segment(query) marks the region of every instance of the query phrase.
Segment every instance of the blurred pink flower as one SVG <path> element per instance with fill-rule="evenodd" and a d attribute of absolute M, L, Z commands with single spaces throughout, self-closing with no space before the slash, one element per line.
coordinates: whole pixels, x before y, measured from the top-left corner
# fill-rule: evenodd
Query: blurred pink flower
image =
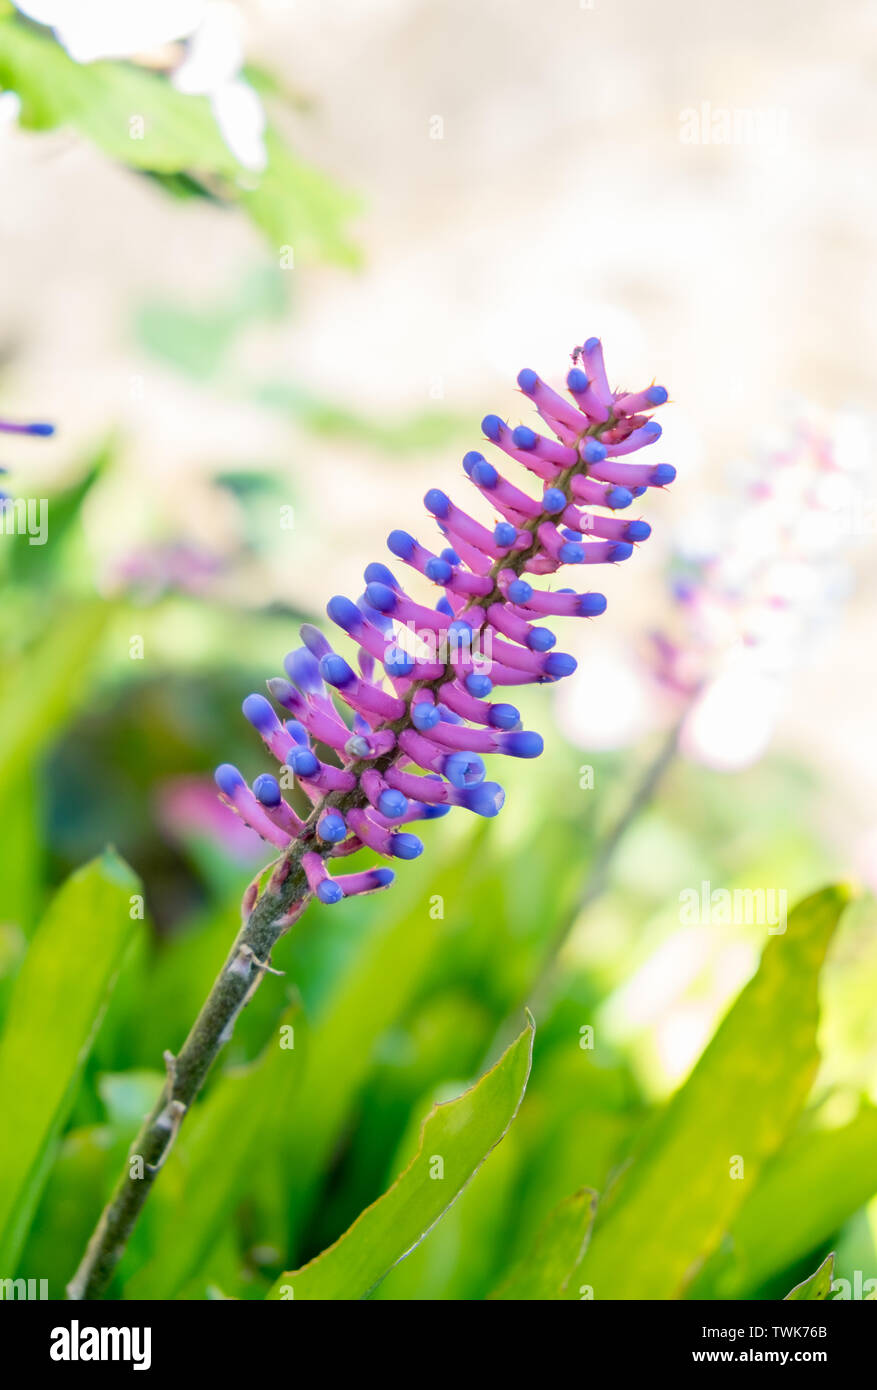
<path fill-rule="evenodd" d="M 157 791 L 157 817 L 160 825 L 169 838 L 183 844 L 197 834 L 215 842 L 217 846 L 238 862 L 248 865 L 264 859 L 264 844 L 260 836 L 241 821 L 236 814 L 216 798 L 213 782 L 191 777 L 181 777 L 166 780 Z"/>

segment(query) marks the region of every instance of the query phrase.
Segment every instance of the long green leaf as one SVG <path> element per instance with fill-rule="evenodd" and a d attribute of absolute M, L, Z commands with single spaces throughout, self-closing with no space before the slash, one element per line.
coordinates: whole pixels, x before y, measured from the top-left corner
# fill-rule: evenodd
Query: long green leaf
<path fill-rule="evenodd" d="M 596 1207 L 596 1194 L 588 1189 L 583 1189 L 564 1200 L 553 1209 L 538 1232 L 533 1248 L 522 1257 L 493 1296 L 496 1300 L 541 1301 L 558 1300 L 563 1297 L 572 1273 L 581 1261 Z"/>
<path fill-rule="evenodd" d="M 785 1301 L 823 1301 L 828 1299 L 830 1293 L 834 1270 L 835 1254 L 831 1252 L 812 1275 L 794 1287 L 786 1296 Z"/>
<path fill-rule="evenodd" d="M 82 1070 L 125 951 L 137 928 L 130 916 L 130 896 L 138 891 L 138 880 L 114 852 L 108 851 L 72 875 L 56 895 L 36 933 L 17 980 L 0 1044 L 0 1213 L 0 1270 L 12 1273 L 50 1165 L 59 1135 L 71 1108 Z"/>
<path fill-rule="evenodd" d="M 807 899 L 791 912 L 786 933 L 770 938 L 758 970 L 726 1016 L 686 1083 L 670 1101 L 611 1193 L 603 1214 L 598 1211 L 593 1238 L 576 1280 L 600 1299 L 657 1299 L 679 1297 L 704 1259 L 714 1251 L 743 1201 L 751 1193 L 764 1162 L 779 1148 L 801 1111 L 817 1069 L 818 980 L 828 943 L 849 897 L 843 888 L 831 887 Z"/>
<path fill-rule="evenodd" d="M 111 604 L 95 601 L 59 612 L 51 626 L 35 644 L 7 663 L 0 682 L 0 729 L 4 730 L 0 745 L 0 798 L 6 797 L 8 790 L 25 771 L 30 771 L 34 762 L 83 697 L 94 658 L 114 609 Z"/>
<path fill-rule="evenodd" d="M 766 1167 L 750 1198 L 745 1202 L 730 1229 L 729 1254 L 712 1262 L 690 1292 L 695 1296 L 733 1300 L 759 1293 L 760 1286 L 823 1244 L 877 1192 L 877 1108 L 868 1105 L 848 1124 L 832 1130 L 812 1130 L 794 1137 Z"/>
<path fill-rule="evenodd" d="M 370 1068 L 375 1045 L 406 1011 L 431 966 L 446 923 L 423 908 L 437 893 L 449 894 L 449 865 L 453 865 L 454 891 L 462 893 L 474 854 L 472 841 L 461 855 L 433 860 L 432 867 L 424 866 L 422 878 L 412 874 L 409 892 L 388 908 L 389 918 L 369 932 L 310 1031 L 306 1072 L 295 1102 L 283 1163 L 297 1177 L 290 1191 L 292 1238 L 297 1234 L 299 1223 Z"/>
<path fill-rule="evenodd" d="M 268 1296 L 273 1299 L 350 1300 L 365 1298 L 388 1272 L 416 1246 L 444 1214 L 507 1131 L 519 1109 L 530 1073 L 534 1026 L 531 1018 L 523 1031 L 488 1074 L 457 1099 L 434 1107 L 423 1126 L 418 1152 L 401 1175 L 382 1197 L 365 1210 L 338 1241 L 300 1270 L 282 1275 Z"/>

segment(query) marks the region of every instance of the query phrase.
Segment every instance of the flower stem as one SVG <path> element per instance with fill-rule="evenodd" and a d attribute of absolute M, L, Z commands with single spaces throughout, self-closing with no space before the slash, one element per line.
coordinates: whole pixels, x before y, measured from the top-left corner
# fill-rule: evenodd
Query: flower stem
<path fill-rule="evenodd" d="M 101 1216 L 67 1292 L 71 1300 L 95 1300 L 105 1292 L 186 1112 L 193 1102 L 224 1043 L 229 1039 L 236 1018 L 267 970 L 272 949 L 290 924 L 288 913 L 309 892 L 300 861 L 303 846 L 295 841 L 247 918 L 177 1057 L 166 1054 L 169 1078 L 155 1107 L 145 1120 L 130 1149 L 125 1168 Z"/>

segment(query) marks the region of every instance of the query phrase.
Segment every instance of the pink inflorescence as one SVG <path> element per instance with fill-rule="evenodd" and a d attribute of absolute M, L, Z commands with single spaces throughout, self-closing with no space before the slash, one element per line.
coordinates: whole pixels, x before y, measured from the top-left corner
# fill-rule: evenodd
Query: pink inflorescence
<path fill-rule="evenodd" d="M 576 669 L 573 657 L 554 650 L 556 636 L 540 622 L 546 615 L 595 617 L 607 608 L 600 593 L 539 588 L 533 581 L 570 565 L 618 563 L 651 533 L 648 523 L 617 516 L 650 487 L 663 487 L 676 477 L 672 465 L 627 461 L 662 434 L 649 412 L 666 401 L 667 392 L 657 385 L 633 394 L 610 390 L 598 338 L 575 350 L 567 384 L 571 399 L 559 395 L 528 368 L 518 375 L 518 385 L 535 405 L 551 436 L 487 415 L 481 425 L 488 442 L 534 475 L 543 489 L 538 498 L 507 481 L 479 451 L 464 456 L 463 471 L 499 517 L 491 530 L 462 510 L 437 488 L 423 499 L 446 543 L 437 554 L 400 529 L 387 538 L 390 552 L 443 591 L 434 608 L 414 601 L 383 563 L 365 568 L 366 589 L 357 602 L 337 595 L 328 603 L 328 617 L 358 644 L 357 670 L 310 624 L 301 629 L 302 646 L 285 657 L 286 677 L 268 680 L 269 693 L 290 718 L 282 720 L 266 697 L 254 693 L 244 701 L 243 710 L 281 766 L 284 786 L 295 779 L 314 809 L 304 822 L 284 797 L 278 777 L 264 772 L 249 787 L 236 767 L 224 763 L 215 773 L 221 796 L 261 836 L 282 851 L 299 840 L 309 889 L 324 903 L 386 887 L 394 876 L 386 867 L 330 877 L 326 861 L 366 846 L 384 856 L 411 860 L 421 853 L 422 842 L 401 826 L 442 815 L 456 805 L 488 818 L 498 813 L 505 797 L 501 786 L 487 779 L 483 755 L 497 753 L 529 759 L 542 753 L 542 736 L 522 729 L 516 707 L 487 697 L 510 686 L 557 681 Z M 332 750 L 335 761 L 317 756 L 313 744 Z M 341 717 L 332 693 L 348 707 L 350 722 Z M 415 637 L 404 646 L 403 628 Z"/>

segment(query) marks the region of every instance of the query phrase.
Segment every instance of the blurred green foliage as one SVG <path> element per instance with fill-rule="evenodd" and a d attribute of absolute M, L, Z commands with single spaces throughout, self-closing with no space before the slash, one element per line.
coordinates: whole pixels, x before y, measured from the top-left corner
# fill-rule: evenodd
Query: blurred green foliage
<path fill-rule="evenodd" d="M 551 702 L 537 690 L 524 711 L 549 734 L 542 761 L 509 767 L 507 808 L 495 824 L 455 817 L 427 826 L 427 851 L 385 896 L 311 909 L 274 953 L 283 977 L 266 977 L 178 1139 L 117 1274 L 113 1296 L 176 1298 L 295 1296 L 430 1299 L 633 1297 L 783 1297 L 836 1248 L 839 1278 L 876 1272 L 866 1208 L 876 1189 L 877 1124 L 865 1094 L 877 1057 L 869 1013 L 847 1008 L 876 978 L 873 904 L 828 890 L 806 901 L 757 962 L 764 927 L 680 927 L 679 893 L 692 885 L 784 883 L 799 898 L 839 871 L 813 831 L 820 790 L 800 768 L 772 761 L 730 779 L 679 763 L 620 845 L 605 892 L 582 916 L 575 911 L 598 843 L 623 807 L 653 749 L 594 757 L 595 790 L 579 787 L 580 754 L 551 727 Z M 211 805 L 210 768 L 230 756 L 252 775 L 265 763 L 237 709 L 294 640 L 294 613 L 238 611 L 211 598 L 167 592 L 145 605 L 123 595 L 97 600 L 83 570 L 82 506 L 113 474 L 111 447 L 58 496 L 51 545 L 26 549 L 26 537 L 3 537 L 1 833 L 5 850 L 0 901 L 0 1086 L 17 1119 L 4 1155 L 4 1269 L 48 1281 L 60 1298 L 141 1119 L 162 1084 L 162 1051 L 178 1048 L 234 935 L 241 891 L 260 858 L 218 837 L 200 812 L 167 817 L 167 799 L 183 777 Z M 663 1053 L 675 1017 L 697 1009 L 703 1050 L 693 1038 L 681 1058 Z M 140 885 L 102 846 L 111 838 L 142 879 L 147 921 L 128 915 Z M 530 1000 L 537 1016 L 522 1072 L 513 1041 Z M 669 948 L 690 950 L 694 967 L 654 974 Z M 149 661 L 128 659 L 130 632 L 146 634 Z M 199 643 L 166 641 L 196 622 Z M 554 952 L 572 924 L 574 946 Z"/>

